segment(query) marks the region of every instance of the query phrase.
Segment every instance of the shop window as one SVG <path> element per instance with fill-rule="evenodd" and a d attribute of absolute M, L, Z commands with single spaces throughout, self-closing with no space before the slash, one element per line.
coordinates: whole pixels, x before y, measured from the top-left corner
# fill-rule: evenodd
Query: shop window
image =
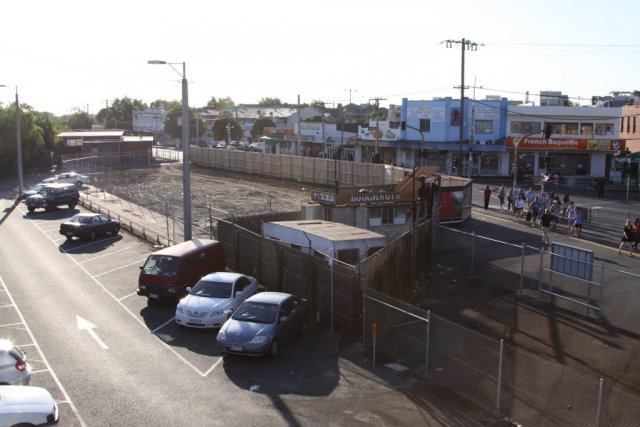
<path fill-rule="evenodd" d="M 419 122 L 419 128 L 421 132 L 430 132 L 430 119 L 420 119 Z"/>
<path fill-rule="evenodd" d="M 381 207 L 381 212 L 382 224 L 388 225 L 389 224 L 393 224 L 394 216 L 393 207 L 383 207 L 382 209 Z"/>
<path fill-rule="evenodd" d="M 394 218 L 393 223 L 398 225 L 400 224 L 404 224 L 406 223 L 407 211 L 407 207 L 405 206 L 398 206 L 394 208 Z"/>
<path fill-rule="evenodd" d="M 621 127 L 620 131 L 623 132 L 624 132 L 624 119 L 626 118 L 622 117 L 621 116 L 621 120 L 620 127 Z"/>
<path fill-rule="evenodd" d="M 382 215 L 381 208 L 377 207 L 373 207 L 368 209 L 369 217 L 369 227 L 374 227 L 383 225 L 382 224 Z"/>
<path fill-rule="evenodd" d="M 631 116 L 627 116 L 627 132 L 630 132 L 631 128 L 630 124 L 631 122 Z"/>
<path fill-rule="evenodd" d="M 632 131 L 635 135 L 636 131 L 636 118 L 634 115 L 633 120 L 633 131 Z"/>
<path fill-rule="evenodd" d="M 493 121 L 491 120 L 475 120 L 475 124 L 474 129 L 476 134 L 492 134 L 493 132 Z"/>
<path fill-rule="evenodd" d="M 614 125 L 611 123 L 598 123 L 597 125 L 596 123 L 595 134 L 598 135 L 613 135 L 613 131 Z"/>
<path fill-rule="evenodd" d="M 574 135 L 578 135 L 578 123 L 566 122 L 551 122 L 551 134 Z"/>
<path fill-rule="evenodd" d="M 583 135 L 593 135 L 593 124 L 591 123 L 582 123 L 580 126 L 580 134 Z"/>
<path fill-rule="evenodd" d="M 542 127 L 540 122 L 517 122 L 513 121 L 515 122 L 511 122 L 511 133 L 520 134 L 524 134 L 541 131 Z"/>

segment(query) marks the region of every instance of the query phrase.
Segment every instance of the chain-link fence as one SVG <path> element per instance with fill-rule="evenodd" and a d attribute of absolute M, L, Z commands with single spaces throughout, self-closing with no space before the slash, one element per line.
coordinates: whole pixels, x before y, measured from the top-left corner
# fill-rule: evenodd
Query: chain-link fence
<path fill-rule="evenodd" d="M 365 344 L 379 354 L 383 353 L 463 396 L 482 407 L 495 411 L 522 425 L 548 426 L 637 426 L 640 419 L 640 397 L 613 386 L 603 379 L 590 377 L 560 364 L 507 344 L 503 341 L 488 337 L 429 312 L 407 304 L 367 287 L 364 294 L 364 316 L 367 327 L 376 324 L 375 328 L 365 327 Z"/>

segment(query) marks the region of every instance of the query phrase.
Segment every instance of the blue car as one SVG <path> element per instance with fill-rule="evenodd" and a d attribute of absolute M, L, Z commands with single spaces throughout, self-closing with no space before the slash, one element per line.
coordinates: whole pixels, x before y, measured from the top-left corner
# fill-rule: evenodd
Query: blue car
<path fill-rule="evenodd" d="M 299 297 L 290 294 L 277 292 L 263 292 L 254 295 L 245 300 L 219 330 L 216 340 L 217 347 L 224 353 L 252 356 L 261 356 L 266 355 L 273 358 L 278 354 L 280 345 L 289 340 L 297 334 L 307 332 L 309 325 L 309 311 L 307 301 Z"/>

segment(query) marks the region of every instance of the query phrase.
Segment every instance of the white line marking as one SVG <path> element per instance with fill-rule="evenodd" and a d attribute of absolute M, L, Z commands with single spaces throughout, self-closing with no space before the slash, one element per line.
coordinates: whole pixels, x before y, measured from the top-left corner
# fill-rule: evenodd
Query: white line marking
<path fill-rule="evenodd" d="M 12 323 L 0 325 L 0 328 L 4 327 L 8 327 L 22 325 L 22 323 L 18 323 L 20 322 L 16 323 Z"/>
<path fill-rule="evenodd" d="M 116 253 L 127 250 L 130 248 L 128 247 L 114 251 L 98 256 L 88 259 L 81 261 L 80 263 L 90 262 L 103 257 L 109 256 Z"/>
<path fill-rule="evenodd" d="M 42 357 L 42 360 L 47 368 L 51 373 L 51 375 L 65 398 L 68 402 L 72 411 L 78 420 L 81 426 L 86 426 L 84 421 L 61 382 L 53 370 L 36 340 L 21 311 L 16 304 L 2 277 L 0 275 L 0 283 L 6 290 L 8 295 L 15 307 L 17 313 L 24 325 L 37 350 Z"/>
<path fill-rule="evenodd" d="M 73 248 L 69 248 L 68 250 L 61 248 L 61 251 L 67 254 L 76 250 L 84 248 L 88 246 L 91 246 L 97 243 L 101 243 L 106 242 L 110 240 L 114 240 L 116 238 L 114 237 L 110 237 L 110 238 L 97 241 L 93 241 L 90 243 L 85 244 L 78 246 L 74 246 Z M 55 243 L 55 242 L 52 238 L 51 240 Z"/>
<path fill-rule="evenodd" d="M 80 316 L 76 315 L 77 322 L 77 326 L 79 330 L 86 330 L 89 334 L 98 344 L 101 348 L 105 350 L 109 348 L 99 337 L 95 331 L 95 329 L 98 327 Z"/>
<path fill-rule="evenodd" d="M 153 335 L 154 334 L 159 330 L 163 328 L 165 326 L 169 324 L 176 319 L 173 317 L 155 329 L 150 331 Z"/>
<path fill-rule="evenodd" d="M 138 265 L 145 260 L 147 259 L 145 257 L 144 259 L 127 264 L 105 272 L 94 275 L 94 278 L 102 276 L 124 268 L 128 267 L 132 265 L 138 264 Z"/>
<path fill-rule="evenodd" d="M 5 308 L 14 306 L 11 304 L 6 304 L 4 305 L 0 305 L 0 308 Z"/>
<path fill-rule="evenodd" d="M 143 321 L 131 311 L 117 298 L 98 280 L 92 275 L 77 261 L 67 252 L 63 251 L 64 254 L 98 286 L 118 304 L 124 309 L 126 313 L 130 315 L 134 320 L 148 332 L 150 332 L 154 339 L 172 353 L 188 367 L 190 368 L 199 375 L 203 377 L 206 375 L 202 372 L 190 362 L 181 355 L 172 347 L 156 335 L 152 333 Z M 55 241 L 49 236 L 43 232 L 44 233 L 55 246 Z M 41 232 L 41 228 L 34 224 Z"/>
<path fill-rule="evenodd" d="M 44 370 L 40 370 L 32 371 L 32 374 L 45 373 L 51 372 L 47 369 L 42 369 Z"/>
<path fill-rule="evenodd" d="M 135 295 L 137 295 L 137 292 L 134 292 L 130 294 L 123 297 L 118 300 L 119 301 L 121 301 Z"/>

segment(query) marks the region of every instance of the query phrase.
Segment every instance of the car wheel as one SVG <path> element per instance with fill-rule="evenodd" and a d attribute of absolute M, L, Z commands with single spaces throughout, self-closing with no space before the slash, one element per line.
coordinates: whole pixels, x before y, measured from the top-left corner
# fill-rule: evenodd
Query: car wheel
<path fill-rule="evenodd" d="M 31 213 L 35 211 L 35 207 L 31 206 L 27 206 L 29 207 L 27 208 L 30 213 L 31 211 Z"/>
<path fill-rule="evenodd" d="M 51 212 L 53 211 L 53 205 L 49 204 L 45 204 L 44 209 L 45 207 L 45 211 L 50 213 Z"/>
<path fill-rule="evenodd" d="M 76 207 L 77 203 L 77 202 L 78 201 L 75 200 L 71 201 L 68 205 L 69 209 L 74 209 Z"/>
<path fill-rule="evenodd" d="M 73 236 L 67 235 L 66 238 L 66 240 L 71 240 Z"/>
<path fill-rule="evenodd" d="M 89 236 L 90 241 L 91 240 L 95 240 L 96 239 L 96 235 L 95 231 L 92 231 Z"/>
<path fill-rule="evenodd" d="M 75 184 L 78 189 L 80 189 L 83 185 L 84 184 L 80 181 L 77 181 L 76 184 Z"/>
<path fill-rule="evenodd" d="M 114 236 L 115 235 L 119 235 L 118 234 L 120 230 L 120 227 L 118 226 L 116 226 L 113 231 Z"/>
<path fill-rule="evenodd" d="M 274 338 L 269 349 L 268 356 L 271 358 L 275 358 L 277 355 L 279 351 L 279 345 L 277 339 Z"/>

